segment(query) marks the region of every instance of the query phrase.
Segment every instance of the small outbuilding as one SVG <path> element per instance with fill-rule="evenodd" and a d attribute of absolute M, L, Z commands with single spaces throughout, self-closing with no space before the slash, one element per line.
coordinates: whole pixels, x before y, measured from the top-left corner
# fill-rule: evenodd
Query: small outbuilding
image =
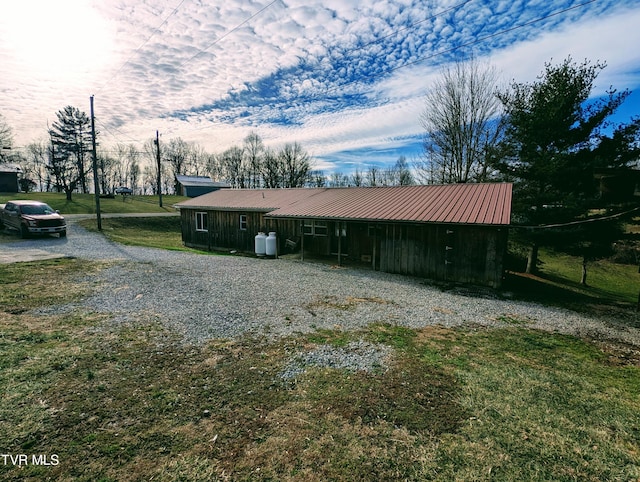
<path fill-rule="evenodd" d="M 277 253 L 299 251 L 303 259 L 305 255 L 332 256 L 340 263 L 346 259 L 368 264 L 374 269 L 386 272 L 413 275 L 437 280 L 470 283 L 497 287 L 501 284 L 511 212 L 512 185 L 507 183 L 486 183 L 417 186 L 287 189 L 270 189 L 260 190 L 234 189 L 220 190 L 177 204 L 181 212 L 182 236 L 185 246 L 210 250 L 223 248 L 251 252 L 254 248 L 254 238 L 258 232 L 277 232 Z"/>
<path fill-rule="evenodd" d="M 0 192 L 15 193 L 19 192 L 19 174 L 22 170 L 18 167 L 10 164 L 0 164 Z"/>
<path fill-rule="evenodd" d="M 204 176 L 198 176 L 176 175 L 176 184 L 177 190 L 176 194 L 193 198 L 199 196 L 221 189 L 229 188 L 229 184 L 213 181 L 210 177 Z"/>

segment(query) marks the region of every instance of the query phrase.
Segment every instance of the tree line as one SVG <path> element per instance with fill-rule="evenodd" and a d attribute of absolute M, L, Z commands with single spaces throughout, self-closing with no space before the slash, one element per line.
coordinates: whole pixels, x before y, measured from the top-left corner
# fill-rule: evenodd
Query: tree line
<path fill-rule="evenodd" d="M 309 187 L 383 186 L 415 183 L 410 164 L 403 155 L 389 168 L 373 166 L 364 171 L 359 168 L 349 175 L 338 172 L 328 174 L 315 168 L 313 159 L 300 143 L 292 142 L 275 149 L 267 147 L 257 132 L 250 132 L 240 145 L 233 146 L 218 154 L 211 154 L 198 144 L 186 141 L 179 137 L 160 143 L 160 173 L 156 161 L 157 149 L 154 138 L 145 141 L 141 148 L 134 144 L 119 143 L 103 149 L 98 140 L 97 157 L 98 177 L 101 194 L 112 193 L 118 186 L 128 186 L 137 194 L 158 194 L 158 175 L 163 195 L 178 192 L 176 175 L 208 176 L 214 180 L 226 183 L 233 188 L 286 188 Z M 48 138 L 29 143 L 22 154 L 12 156 L 11 160 L 22 167 L 22 191 L 65 192 L 70 200 L 74 192 L 87 193 L 93 190 L 93 178 L 90 121 L 85 113 L 73 106 L 68 106 L 56 113 L 57 120 L 48 128 Z"/>

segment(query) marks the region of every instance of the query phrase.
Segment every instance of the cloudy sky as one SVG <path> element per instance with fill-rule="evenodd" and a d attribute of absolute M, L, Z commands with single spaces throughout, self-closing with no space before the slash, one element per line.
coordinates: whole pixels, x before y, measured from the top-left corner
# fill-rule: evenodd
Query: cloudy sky
<path fill-rule="evenodd" d="M 628 99 L 618 118 L 624 122 L 640 111 L 640 0 L 140 0 L 19 0 L 3 5 L 0 21 L 0 112 L 14 131 L 16 148 L 46 136 L 47 122 L 53 122 L 56 112 L 69 104 L 89 113 L 89 97 L 94 94 L 96 119 L 103 146 L 120 142 L 142 144 L 159 130 L 164 141 L 176 137 L 196 142 L 215 154 L 240 143 L 253 130 L 274 148 L 296 140 L 315 158 L 318 169 L 349 171 L 353 166 L 395 162 L 401 154 L 410 159 L 419 155 L 422 133 L 419 116 L 424 107 L 424 94 L 446 63 L 473 57 L 494 66 L 505 81 L 533 81 L 549 60 L 559 63 L 569 55 L 578 60 L 606 61 L 607 67 L 597 79 L 596 94 L 602 94 L 610 86 L 639 91 Z"/>

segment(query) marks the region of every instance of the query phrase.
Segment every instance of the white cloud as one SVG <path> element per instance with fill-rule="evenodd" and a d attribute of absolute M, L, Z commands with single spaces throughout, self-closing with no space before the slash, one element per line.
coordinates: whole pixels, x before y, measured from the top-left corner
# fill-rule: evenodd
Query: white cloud
<path fill-rule="evenodd" d="M 0 61 L 6 68 L 0 80 L 0 110 L 14 128 L 19 145 L 45 135 L 47 119 L 68 104 L 88 111 L 89 95 L 96 94 L 96 115 L 102 124 L 116 128 L 121 142 L 150 139 L 160 129 L 165 139 L 176 136 L 199 143 L 214 153 L 241 142 L 251 129 L 257 131 L 271 146 L 296 141 L 318 156 L 329 156 L 337 151 L 388 147 L 421 134 L 419 119 L 424 93 L 438 73 L 438 65 L 450 58 L 444 55 L 384 74 L 390 70 L 450 48 L 449 39 L 459 42 L 536 17 L 537 11 L 530 2 L 496 0 L 479 5 L 473 2 L 459 11 L 427 21 L 429 17 L 461 2 L 450 0 L 431 5 L 397 0 L 279 0 L 249 21 L 270 0 L 251 1 L 229 0 L 211 6 L 208 1 L 95 0 L 93 5 L 84 0 L 42 1 L 48 16 L 66 14 L 72 21 L 102 38 L 98 44 L 85 43 L 91 54 L 64 69 L 65 79 L 45 68 L 55 55 L 26 64 L 21 57 L 20 48 L 47 56 L 50 50 L 23 43 L 21 34 L 6 28 L 9 16 L 0 17 Z M 487 58 L 501 70 L 507 80 L 532 81 L 547 61 L 572 55 L 575 59 L 607 60 L 609 66 L 598 80 L 598 87 L 637 87 L 640 83 L 640 28 L 640 9 L 610 4 L 606 12 L 590 20 L 580 20 L 576 11 L 566 17 L 574 22 L 562 27 L 557 17 L 554 32 L 521 32 L 525 40 L 515 43 L 506 36 L 494 40 L 507 44 L 489 53 L 489 41 L 475 46 L 478 56 Z M 268 123 L 264 120 L 287 115 L 299 122 L 291 125 Z M 26 30 L 42 44 L 52 35 Z M 349 104 L 346 94 L 360 94 L 357 104 Z M 282 105 L 273 95 L 285 94 L 289 100 Z M 338 110 L 326 111 L 328 104 L 342 104 Z M 301 61 L 309 64 L 307 70 L 295 70 Z M 20 4 L 31 5 L 37 0 L 21 0 Z M 414 28 L 394 33 L 421 20 Z M 252 98 L 244 95 L 251 89 L 257 93 Z M 266 82 L 272 74 L 279 84 Z M 234 117 L 232 125 L 221 118 Z"/>

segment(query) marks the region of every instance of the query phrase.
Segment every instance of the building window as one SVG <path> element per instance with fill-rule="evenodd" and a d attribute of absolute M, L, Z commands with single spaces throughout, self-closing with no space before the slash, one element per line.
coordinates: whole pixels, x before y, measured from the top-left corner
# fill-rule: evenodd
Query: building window
<path fill-rule="evenodd" d="M 247 229 L 247 215 L 240 215 L 239 218 L 239 229 L 242 231 L 246 231 Z"/>
<path fill-rule="evenodd" d="M 196 212 L 196 231 L 199 231 L 204 232 L 208 231 L 208 217 L 206 212 Z"/>
<path fill-rule="evenodd" d="M 304 220 L 303 225 L 303 235 L 320 236 L 327 236 L 328 232 L 327 221 L 309 220 Z"/>
<path fill-rule="evenodd" d="M 347 223 L 345 222 L 336 222 L 335 225 L 335 237 L 346 237 L 347 235 Z"/>

